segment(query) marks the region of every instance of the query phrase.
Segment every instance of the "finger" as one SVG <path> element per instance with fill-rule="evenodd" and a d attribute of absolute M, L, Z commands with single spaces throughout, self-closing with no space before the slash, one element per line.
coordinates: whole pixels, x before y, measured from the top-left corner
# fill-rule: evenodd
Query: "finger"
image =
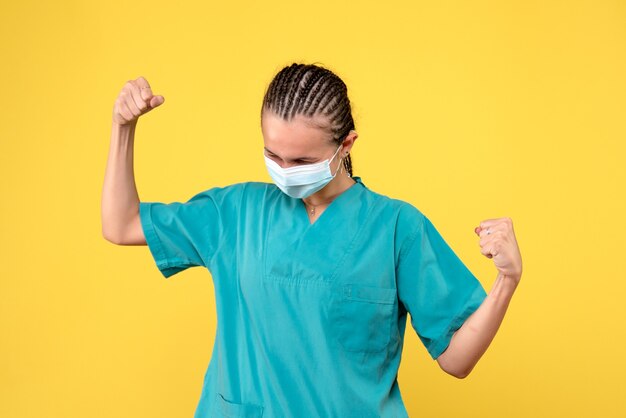
<path fill-rule="evenodd" d="M 500 232 L 500 230 L 497 226 L 495 227 L 492 226 L 482 230 L 481 231 L 478 236 L 482 238 L 487 237 L 492 237 L 498 233 Z"/>
<path fill-rule="evenodd" d="M 121 92 L 121 96 L 124 102 L 127 106 L 129 110 L 133 113 L 134 116 L 138 116 L 142 113 L 141 112 L 137 105 L 132 97 L 132 93 L 130 92 L 129 88 L 126 89 Z"/>
<path fill-rule="evenodd" d="M 492 255 L 490 250 L 489 250 L 485 247 L 484 247 L 480 249 L 481 254 L 482 254 L 488 258 L 492 258 Z"/>
<path fill-rule="evenodd" d="M 480 237 L 482 232 L 483 234 L 486 230 L 490 229 L 489 230 L 493 229 L 488 226 L 479 226 L 475 228 L 475 231 Z"/>
<path fill-rule="evenodd" d="M 479 227 L 476 228 L 475 231 L 478 230 L 478 236 L 482 238 L 486 236 L 494 235 L 496 233 L 500 231 L 501 231 L 501 227 L 498 225 L 494 225 L 496 226 L 491 226 L 483 229 Z"/>
<path fill-rule="evenodd" d="M 141 92 L 141 96 L 143 100 L 148 101 L 153 95 L 151 88 L 148 82 L 144 77 L 140 76 L 136 80 L 138 86 Z"/>
<path fill-rule="evenodd" d="M 158 95 L 152 97 L 149 103 L 150 107 L 153 108 L 159 106 L 164 103 L 164 97 L 160 95 Z"/>
<path fill-rule="evenodd" d="M 494 218 L 490 219 L 487 219 L 480 222 L 479 225 L 482 229 L 485 229 L 489 227 L 497 224 L 500 223 L 502 218 Z"/>
<path fill-rule="evenodd" d="M 129 90 L 131 94 L 132 98 L 133 101 L 139 112 L 142 113 L 147 109 L 147 105 L 145 100 L 143 100 L 141 96 L 141 92 L 139 88 L 135 82 L 131 82 L 133 83 L 129 83 Z"/>
<path fill-rule="evenodd" d="M 475 233 L 476 231 L 477 235 L 481 236 L 481 233 L 484 233 L 487 229 L 488 228 L 483 228 L 479 226 L 475 228 Z"/>
<path fill-rule="evenodd" d="M 493 235 L 489 234 L 491 235 L 486 235 L 482 237 L 479 241 L 479 245 L 482 247 L 483 247 L 495 240 L 494 239 Z"/>

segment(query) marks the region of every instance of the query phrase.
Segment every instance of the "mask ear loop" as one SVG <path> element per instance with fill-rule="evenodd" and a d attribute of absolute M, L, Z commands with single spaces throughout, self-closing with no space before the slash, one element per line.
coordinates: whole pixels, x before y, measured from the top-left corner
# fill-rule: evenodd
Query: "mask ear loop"
<path fill-rule="evenodd" d="M 339 163 L 339 165 L 334 175 L 333 174 L 333 179 L 337 175 L 340 169 L 342 169 L 343 165 L 343 157 L 341 157 Z M 343 147 L 343 142 L 337 149 L 337 150 L 333 156 L 332 159 L 334 159 L 337 154 L 339 150 L 339 149 Z"/>
<path fill-rule="evenodd" d="M 341 169 L 342 172 L 346 171 L 344 170 L 345 166 L 344 161 L 344 157 L 342 157 L 341 156 L 339 165 L 340 164 L 335 173 L 333 176 L 334 177 L 335 177 Z M 334 158 L 339 150 L 339 149 L 343 147 L 343 140 L 341 144 L 340 144 L 332 158 Z M 344 140 L 345 142 L 345 137 Z"/>
<path fill-rule="evenodd" d="M 343 170 L 343 166 L 344 166 L 343 162 L 343 158 L 344 157 L 340 158 L 339 162 L 339 166 L 336 171 L 334 175 L 332 176 L 335 177 L 341 169 L 342 170 Z"/>

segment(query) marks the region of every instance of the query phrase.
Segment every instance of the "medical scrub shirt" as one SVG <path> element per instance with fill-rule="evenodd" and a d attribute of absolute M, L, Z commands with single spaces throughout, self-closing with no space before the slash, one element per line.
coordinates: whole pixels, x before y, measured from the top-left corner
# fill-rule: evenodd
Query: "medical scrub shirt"
<path fill-rule="evenodd" d="M 373 192 L 356 176 L 356 183 L 336 197 L 312 225 L 302 200 L 287 196 L 272 183 L 246 182 L 208 189 L 181 203 L 140 202 L 140 217 L 149 250 L 165 279 L 190 267 L 203 266 L 210 271 L 215 291 L 217 329 L 211 357 L 194 417 L 283 417 L 407 417 L 397 380 L 407 316 L 410 312 L 411 324 L 433 360 L 448 347 L 453 334 L 487 297 L 483 286 L 457 256 L 423 213 L 409 203 Z"/>

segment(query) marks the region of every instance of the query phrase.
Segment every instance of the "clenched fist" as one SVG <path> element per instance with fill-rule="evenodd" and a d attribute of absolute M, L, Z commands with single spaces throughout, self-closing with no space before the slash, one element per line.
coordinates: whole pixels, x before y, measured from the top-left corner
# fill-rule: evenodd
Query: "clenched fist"
<path fill-rule="evenodd" d="M 519 282 L 522 272 L 522 261 L 520 252 L 515 235 L 511 218 L 505 217 L 501 218 L 489 219 L 480 222 L 480 226 L 475 228 L 475 233 L 480 237 L 479 244 L 481 248 L 481 253 L 488 258 L 493 259 L 496 268 L 502 275 L 514 278 L 516 282 Z"/>
<path fill-rule="evenodd" d="M 140 116 L 148 112 L 154 108 L 160 105 L 164 102 L 164 97 L 160 95 L 154 96 L 150 86 L 146 79 L 140 76 L 136 79 L 127 81 L 121 91 L 115 102 L 113 113 L 113 121 L 119 125 L 130 125 L 135 124 Z"/>

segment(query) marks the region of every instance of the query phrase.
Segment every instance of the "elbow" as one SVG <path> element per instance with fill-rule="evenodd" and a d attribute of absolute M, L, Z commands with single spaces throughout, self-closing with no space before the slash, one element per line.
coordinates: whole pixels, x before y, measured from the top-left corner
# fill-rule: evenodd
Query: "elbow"
<path fill-rule="evenodd" d="M 471 369 L 443 369 L 446 373 L 456 378 L 460 379 L 464 379 L 471 373 Z"/>
<path fill-rule="evenodd" d="M 101 232 L 104 239 L 112 243 L 117 245 L 121 245 L 123 243 L 122 242 L 119 237 L 119 234 L 113 234 L 110 230 L 103 227 Z"/>
<path fill-rule="evenodd" d="M 110 235 L 107 233 L 103 231 L 102 235 L 105 240 L 117 245 L 119 245 L 119 241 L 118 243 L 115 238 L 114 238 Z"/>
<path fill-rule="evenodd" d="M 459 379 L 464 379 L 472 372 L 470 371 L 460 371 L 462 372 L 457 372 L 453 374 L 451 372 L 451 375 Z"/>
<path fill-rule="evenodd" d="M 448 374 L 459 379 L 464 379 L 470 374 L 473 369 L 473 365 L 468 365 L 456 364 L 449 359 L 449 356 L 443 355 L 447 353 L 445 351 L 437 360 L 438 363 L 441 369 Z"/>
<path fill-rule="evenodd" d="M 455 377 L 459 379 L 464 379 L 470 375 L 474 368 L 475 364 L 470 364 L 472 365 L 469 365 L 464 368 L 458 368 L 448 373 Z"/>

